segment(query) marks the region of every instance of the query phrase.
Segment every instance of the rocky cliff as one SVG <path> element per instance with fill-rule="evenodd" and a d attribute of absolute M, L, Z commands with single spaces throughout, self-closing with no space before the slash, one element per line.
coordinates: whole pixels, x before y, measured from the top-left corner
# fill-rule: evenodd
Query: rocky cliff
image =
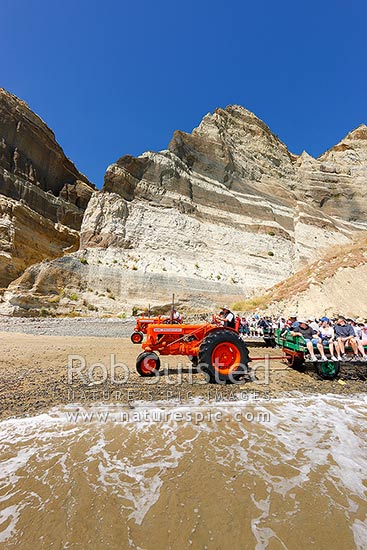
<path fill-rule="evenodd" d="M 0 287 L 5 287 L 29 266 L 46 258 L 54 258 L 79 248 L 79 232 L 84 211 L 95 188 L 65 155 L 56 141 L 53 133 L 39 117 L 30 110 L 26 103 L 0 88 Z"/>
<path fill-rule="evenodd" d="M 367 185 L 367 154 L 366 127 L 362 126 L 350 133 L 344 140 L 317 160 L 304 153 L 300 156 L 293 155 L 262 121 L 241 106 L 230 106 L 207 115 L 192 133 L 175 132 L 167 150 L 158 153 L 148 152 L 137 158 L 125 155 L 107 169 L 103 190 L 93 194 L 83 217 L 80 251 L 64 258 L 32 267 L 12 287 L 12 307 L 19 308 L 25 303 L 35 310 L 35 296 L 60 297 L 55 302 L 82 312 L 97 307 L 105 311 L 116 312 L 129 306 L 166 302 L 172 292 L 191 303 L 201 307 L 222 301 L 233 301 L 278 283 L 304 265 L 322 256 L 331 246 L 349 244 L 359 230 L 367 228 L 367 207 L 362 203 Z M 65 294 L 74 297 L 77 304 L 65 301 Z M 33 306 L 27 302 L 30 295 Z"/>

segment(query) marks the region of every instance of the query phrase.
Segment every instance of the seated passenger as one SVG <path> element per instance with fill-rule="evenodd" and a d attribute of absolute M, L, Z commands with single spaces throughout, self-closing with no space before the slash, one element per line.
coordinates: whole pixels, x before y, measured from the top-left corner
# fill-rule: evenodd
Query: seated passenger
<path fill-rule="evenodd" d="M 320 326 L 318 322 L 316 321 L 315 317 L 309 317 L 308 319 L 309 325 L 311 328 L 317 332 L 319 331 Z"/>
<path fill-rule="evenodd" d="M 356 331 L 358 334 L 358 336 L 362 343 L 362 345 L 367 345 L 367 321 L 362 319 L 363 318 L 357 318 L 356 323 L 357 323 L 357 327 Z"/>
<path fill-rule="evenodd" d="M 292 314 L 287 320 L 284 325 L 281 333 L 281 337 L 285 337 L 287 333 L 291 330 L 292 326 L 294 329 L 297 325 L 298 326 L 297 316 Z"/>
<path fill-rule="evenodd" d="M 258 326 L 261 329 L 262 333 L 263 336 L 268 335 L 272 333 L 272 325 L 270 322 L 268 317 L 264 317 L 266 318 L 263 318 L 259 321 Z"/>
<path fill-rule="evenodd" d="M 281 330 L 284 329 L 286 323 L 286 319 L 283 317 L 280 317 L 278 320 L 276 329 L 277 328 Z"/>
<path fill-rule="evenodd" d="M 361 342 L 363 346 L 367 346 L 367 321 L 365 320 L 364 319 L 363 325 L 361 329 Z"/>
<path fill-rule="evenodd" d="M 354 325 L 354 329 L 356 337 L 359 352 L 364 360 L 367 360 L 367 356 L 363 347 L 367 345 L 367 328 L 365 323 L 363 319 L 361 318 L 357 318 Z"/>
<path fill-rule="evenodd" d="M 309 323 L 305 320 L 300 320 L 299 322 L 294 324 L 291 329 L 291 336 L 301 336 L 305 339 L 307 348 L 309 352 L 311 357 L 311 361 L 317 361 L 314 351 L 314 345 L 316 345 L 321 355 L 321 360 L 327 360 L 326 355 L 325 357 L 324 349 L 317 336 L 317 332 L 309 326 Z"/>
<path fill-rule="evenodd" d="M 293 314 L 288 318 L 288 319 L 285 324 L 286 329 L 287 328 L 291 328 L 297 321 L 297 315 Z"/>
<path fill-rule="evenodd" d="M 326 317 L 322 317 L 320 320 L 322 324 L 319 329 L 319 335 L 320 341 L 324 347 L 328 346 L 332 360 L 336 361 L 341 359 L 339 352 L 339 346 L 334 342 L 335 334 L 334 329 L 330 323 L 330 319 Z M 334 347 L 338 355 L 336 358 L 334 351 Z"/>
<path fill-rule="evenodd" d="M 358 358 L 358 347 L 355 335 L 354 329 L 351 325 L 347 323 L 345 318 L 340 315 L 335 326 L 335 338 L 339 348 L 340 360 L 347 360 L 348 358 L 345 352 L 345 346 L 351 346 L 354 354 L 354 359 Z"/>

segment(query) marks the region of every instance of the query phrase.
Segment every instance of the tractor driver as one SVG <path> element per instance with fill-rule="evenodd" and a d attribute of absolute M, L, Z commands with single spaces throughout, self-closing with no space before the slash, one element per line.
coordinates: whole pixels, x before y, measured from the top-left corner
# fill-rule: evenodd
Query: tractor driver
<path fill-rule="evenodd" d="M 182 317 L 180 313 L 175 309 L 172 309 L 172 317 L 173 321 L 179 324 L 182 323 Z"/>
<path fill-rule="evenodd" d="M 223 306 L 222 309 L 221 313 L 215 318 L 225 327 L 234 328 L 235 326 L 235 317 L 234 315 L 227 306 Z"/>

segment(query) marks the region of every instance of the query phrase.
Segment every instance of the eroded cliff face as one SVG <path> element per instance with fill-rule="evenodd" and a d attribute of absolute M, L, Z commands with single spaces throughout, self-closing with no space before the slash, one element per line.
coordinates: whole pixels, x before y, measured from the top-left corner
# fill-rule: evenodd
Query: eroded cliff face
<path fill-rule="evenodd" d="M 350 133 L 336 145 L 316 159 L 304 152 L 296 161 L 297 178 L 295 190 L 299 198 L 305 200 L 320 209 L 322 213 L 361 225 L 362 228 L 366 226 L 367 218 L 367 206 L 366 202 L 367 184 L 367 125 L 361 125 Z"/>
<path fill-rule="evenodd" d="M 25 268 L 45 258 L 55 258 L 73 250 L 77 250 L 79 245 L 79 232 L 84 211 L 95 188 L 76 168 L 72 162 L 67 158 L 56 141 L 53 133 L 40 118 L 31 111 L 26 103 L 0 88 L 0 287 L 4 287 L 21 274 Z"/>
<path fill-rule="evenodd" d="M 367 150 L 366 127 L 362 126 L 352 132 L 340 143 L 316 160 L 305 153 L 298 157 L 292 154 L 261 120 L 241 106 L 230 106 L 207 115 L 191 134 L 176 131 L 167 149 L 158 153 L 148 152 L 137 158 L 126 155 L 107 168 L 103 190 L 93 194 L 83 217 L 80 250 L 61 259 L 35 266 L 11 286 L 15 307 L 21 308 L 20 296 L 39 297 L 37 304 L 46 296 L 65 296 L 65 287 L 78 296 L 78 302 L 64 305 L 82 312 L 93 311 L 94 306 L 113 313 L 136 306 L 167 302 L 172 292 L 188 302 L 210 307 L 215 303 L 234 301 L 271 286 L 286 278 L 304 265 L 322 256 L 331 246 L 349 244 L 356 232 L 367 227 L 367 205 L 363 205 L 363 195 L 366 191 Z M 358 214 L 353 213 L 358 203 Z"/>

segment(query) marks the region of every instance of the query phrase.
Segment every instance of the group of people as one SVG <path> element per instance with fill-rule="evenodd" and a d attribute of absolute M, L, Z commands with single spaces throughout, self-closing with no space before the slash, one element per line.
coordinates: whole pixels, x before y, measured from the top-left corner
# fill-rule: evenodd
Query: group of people
<path fill-rule="evenodd" d="M 354 319 L 345 317 L 341 315 L 334 319 L 323 317 L 317 321 L 315 319 L 307 320 L 303 319 L 297 320 L 297 317 L 290 318 L 285 324 L 284 331 L 290 331 L 292 336 L 302 336 L 306 342 L 307 348 L 313 361 L 317 360 L 314 349 L 317 348 L 321 356 L 321 360 L 326 360 L 325 349 L 328 346 L 332 361 L 346 361 L 348 358 L 345 352 L 346 347 L 350 347 L 353 352 L 352 360 L 362 360 L 367 361 L 367 356 L 365 352 L 364 346 L 367 346 L 367 324 L 365 320 L 361 318 Z"/>
<path fill-rule="evenodd" d="M 281 318 L 276 319 L 271 317 L 261 317 L 255 313 L 253 316 L 246 317 L 244 316 L 240 318 L 239 332 L 245 336 L 250 337 L 262 337 L 266 335 L 271 335 L 274 333 L 275 329 L 282 328 L 280 325 L 284 326 L 286 321 L 284 318 L 284 323 L 282 324 Z"/>
<path fill-rule="evenodd" d="M 288 332 L 293 336 L 303 336 L 312 361 L 316 361 L 315 348 L 317 349 L 322 360 L 326 360 L 325 349 L 328 349 L 332 360 L 337 361 L 347 361 L 346 348 L 351 348 L 353 352 L 353 356 L 352 360 L 367 360 L 367 356 L 364 347 L 367 346 L 367 320 L 360 318 L 354 319 L 345 317 L 340 315 L 331 319 L 326 316 L 317 319 L 313 317 L 306 319 L 297 319 L 297 315 L 292 315 L 287 319 L 284 317 L 275 318 L 254 316 L 247 318 L 243 317 L 241 320 L 240 332 L 248 336 L 268 336 L 274 334 L 275 329 L 280 329 L 283 336 Z"/>
<path fill-rule="evenodd" d="M 274 338 L 275 330 L 280 329 L 282 337 L 288 333 L 292 336 L 298 336 L 303 338 L 305 342 L 312 361 L 316 361 L 315 348 L 319 352 L 321 360 L 327 360 L 325 350 L 329 351 L 332 361 L 345 361 L 350 358 L 346 353 L 346 348 L 350 348 L 353 353 L 352 360 L 362 360 L 367 361 L 367 355 L 364 348 L 367 344 L 367 320 L 362 318 L 352 319 L 340 315 L 331 319 L 326 316 L 317 319 L 313 317 L 306 319 L 297 319 L 297 315 L 292 315 L 288 318 L 265 316 L 261 317 L 257 314 L 246 317 L 238 317 L 227 306 L 223 306 L 219 314 L 213 318 L 224 327 L 235 328 L 245 337 L 255 337 Z"/>

